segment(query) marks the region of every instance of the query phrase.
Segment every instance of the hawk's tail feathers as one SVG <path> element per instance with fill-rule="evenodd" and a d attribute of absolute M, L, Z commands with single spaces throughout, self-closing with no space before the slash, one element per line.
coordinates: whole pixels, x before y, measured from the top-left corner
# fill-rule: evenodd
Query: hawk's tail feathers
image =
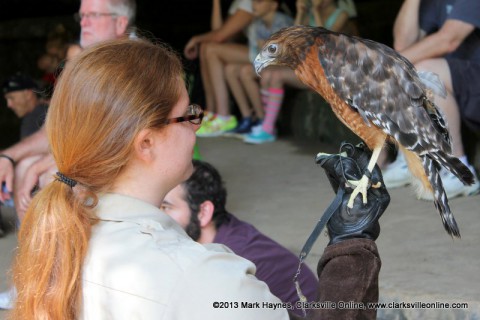
<path fill-rule="evenodd" d="M 442 181 L 439 172 L 439 165 L 427 155 L 421 157 L 422 161 L 425 172 L 430 182 L 432 188 L 434 201 L 435 206 L 441 217 L 444 227 L 448 234 L 454 237 L 460 238 L 460 232 L 454 217 L 451 211 L 448 203 L 448 199 L 445 191 L 443 187 Z"/>
<path fill-rule="evenodd" d="M 458 158 L 451 156 L 440 150 L 434 153 L 430 153 L 433 159 L 447 169 L 466 185 L 472 185 L 474 182 L 474 175 L 467 166 L 464 165 Z"/>

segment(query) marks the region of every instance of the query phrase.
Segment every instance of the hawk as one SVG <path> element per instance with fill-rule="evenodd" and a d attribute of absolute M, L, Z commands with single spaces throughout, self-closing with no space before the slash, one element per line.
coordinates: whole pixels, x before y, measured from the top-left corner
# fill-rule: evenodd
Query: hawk
<path fill-rule="evenodd" d="M 366 204 L 366 192 L 370 184 L 369 178 L 386 140 L 396 143 L 404 153 L 410 170 L 421 182 L 421 192 L 430 192 L 446 230 L 451 236 L 460 237 L 460 232 L 449 206 L 439 173 L 441 166 L 449 170 L 465 184 L 473 184 L 475 175 L 458 159 L 452 156 L 450 139 L 445 121 L 441 112 L 432 100 L 433 92 L 445 95 L 445 89 L 436 75 L 426 72 L 417 72 L 412 64 L 405 58 L 389 47 L 373 41 L 332 32 L 321 27 L 296 26 L 283 29 L 272 35 L 254 61 L 257 74 L 270 65 L 282 65 L 293 69 L 299 79 L 318 93 L 329 103 L 336 117 L 363 140 L 373 152 L 364 175 L 358 182 L 350 181 L 356 186 L 348 204 L 351 208 L 356 196 L 361 193 Z"/>

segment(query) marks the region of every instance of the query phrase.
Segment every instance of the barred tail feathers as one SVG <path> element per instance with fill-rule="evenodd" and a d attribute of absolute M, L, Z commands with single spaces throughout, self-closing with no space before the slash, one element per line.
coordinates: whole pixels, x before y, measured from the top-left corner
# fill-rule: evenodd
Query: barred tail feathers
<path fill-rule="evenodd" d="M 467 166 L 464 165 L 457 157 L 451 156 L 440 150 L 434 153 L 430 154 L 433 159 L 444 167 L 457 177 L 463 184 L 468 185 L 472 185 L 474 182 L 474 175 Z"/>
<path fill-rule="evenodd" d="M 421 157 L 424 169 L 433 190 L 433 198 L 435 206 L 441 217 L 444 227 L 448 234 L 454 237 L 460 238 L 460 232 L 454 217 L 451 211 L 448 203 L 448 199 L 439 173 L 440 167 L 436 161 L 431 159 L 429 155 L 425 155 Z"/>
<path fill-rule="evenodd" d="M 460 233 L 457 225 L 449 206 L 447 196 L 443 186 L 439 172 L 439 164 L 428 155 L 420 156 L 413 152 L 401 147 L 402 151 L 404 154 L 410 171 L 418 180 L 417 188 L 416 192 L 420 198 L 420 194 L 428 194 L 434 202 L 435 206 L 441 217 L 444 227 L 448 234 L 454 237 L 460 237 Z M 421 196 L 422 198 L 426 198 L 425 196 Z"/>

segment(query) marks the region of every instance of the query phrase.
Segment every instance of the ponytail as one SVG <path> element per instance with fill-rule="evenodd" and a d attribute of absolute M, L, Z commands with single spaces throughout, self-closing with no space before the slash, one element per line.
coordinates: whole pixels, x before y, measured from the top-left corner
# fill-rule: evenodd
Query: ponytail
<path fill-rule="evenodd" d="M 65 320 L 77 318 L 79 302 L 81 298 L 81 285 L 82 265 L 87 251 L 93 218 L 91 208 L 85 206 L 83 198 L 76 196 L 78 186 L 72 188 L 58 180 L 54 180 L 34 197 L 19 231 L 19 247 L 14 267 L 14 281 L 18 294 L 16 302 L 18 307 L 13 310 L 11 319 L 30 319 L 32 315 L 39 319 Z"/>

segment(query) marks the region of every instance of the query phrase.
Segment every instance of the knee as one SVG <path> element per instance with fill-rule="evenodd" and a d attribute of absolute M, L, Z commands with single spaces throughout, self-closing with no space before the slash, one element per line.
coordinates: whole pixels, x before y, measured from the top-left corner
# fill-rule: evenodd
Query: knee
<path fill-rule="evenodd" d="M 34 163 L 41 157 L 38 156 L 31 156 L 33 157 L 28 157 L 18 162 L 15 168 L 15 181 L 21 180 L 22 179 L 26 172 L 32 165 Z"/>
<path fill-rule="evenodd" d="M 434 64 L 434 59 L 428 59 L 420 61 L 416 63 L 415 64 L 415 68 L 420 71 L 429 71 L 434 72 L 435 67 L 434 69 L 435 62 Z"/>
<path fill-rule="evenodd" d="M 210 58 L 217 55 L 219 44 L 211 42 L 205 42 L 207 43 L 202 43 L 200 50 L 201 54 L 203 54 L 205 58 L 209 59 Z"/>
<path fill-rule="evenodd" d="M 239 75 L 242 80 L 247 80 L 253 78 L 253 69 L 251 65 L 249 64 L 242 66 L 240 70 Z"/>
<path fill-rule="evenodd" d="M 282 87 L 284 83 L 283 78 L 283 73 L 279 70 L 275 68 L 268 68 L 262 73 L 261 82 L 262 86 L 265 87 Z"/>
<path fill-rule="evenodd" d="M 227 64 L 225 67 L 225 77 L 229 80 L 235 79 L 237 74 L 237 68 L 235 65 L 231 64 Z"/>

